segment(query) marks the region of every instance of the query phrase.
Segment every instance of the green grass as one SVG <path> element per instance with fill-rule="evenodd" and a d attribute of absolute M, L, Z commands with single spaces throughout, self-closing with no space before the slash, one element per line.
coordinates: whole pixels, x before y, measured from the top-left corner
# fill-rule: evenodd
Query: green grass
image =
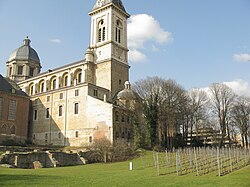
<path fill-rule="evenodd" d="M 217 177 L 215 172 L 210 174 L 197 177 L 194 173 L 177 177 L 176 174 L 172 174 L 157 176 L 157 171 L 155 167 L 148 167 L 144 169 L 142 167 L 141 159 L 133 159 L 134 166 L 134 170 L 129 172 L 129 162 L 125 162 L 109 164 L 95 164 L 73 167 L 55 168 L 31 170 L 21 169 L 14 169 L 0 168 L 0 186 L 44 186 L 91 186 L 96 187 L 100 186 L 104 187 L 121 186 L 144 186 L 163 186 L 186 187 L 191 186 L 214 187 L 221 186 L 228 187 L 226 186 L 235 187 L 250 187 L 250 166 L 248 166 L 232 173 L 221 177 Z"/>

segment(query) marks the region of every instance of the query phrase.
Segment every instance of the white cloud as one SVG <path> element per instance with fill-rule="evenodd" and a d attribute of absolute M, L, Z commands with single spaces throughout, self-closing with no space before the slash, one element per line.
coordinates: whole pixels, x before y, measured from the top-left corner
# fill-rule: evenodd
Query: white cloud
<path fill-rule="evenodd" d="M 233 58 L 234 56 L 234 60 L 238 61 L 239 62 L 250 62 L 250 54 L 249 54 L 243 53 L 245 54 L 234 54 Z"/>
<path fill-rule="evenodd" d="M 244 80 L 240 79 L 236 79 L 236 80 L 229 82 L 222 82 L 225 84 L 233 90 L 237 95 L 244 96 L 249 96 L 250 98 L 250 86 L 248 82 Z"/>
<path fill-rule="evenodd" d="M 135 49 L 134 50 L 130 50 L 129 53 L 129 59 L 134 62 L 146 62 L 147 60 L 147 56 L 141 52 Z"/>
<path fill-rule="evenodd" d="M 250 86 L 249 82 L 246 81 L 241 79 L 236 79 L 236 80 L 225 82 L 221 82 L 226 85 L 233 90 L 234 93 L 240 96 L 245 96 L 250 97 Z M 208 95 L 210 99 L 211 97 L 211 91 L 209 87 L 204 87 L 206 88 L 201 88 L 201 90 L 205 91 Z"/>
<path fill-rule="evenodd" d="M 57 39 L 51 39 L 50 42 L 59 44 L 60 42 L 61 44 L 61 40 L 56 38 Z"/>
<path fill-rule="evenodd" d="M 145 14 L 139 14 L 135 15 L 132 15 L 128 21 L 128 45 L 130 50 L 133 51 L 140 52 L 141 56 L 143 53 L 140 51 L 145 48 L 145 43 L 149 41 L 153 42 L 155 44 L 160 44 L 172 42 L 173 40 L 172 34 L 170 32 L 166 31 L 162 28 L 157 20 L 153 17 L 149 15 Z M 158 49 L 156 47 L 156 45 L 154 49 Z M 129 60 L 133 61 L 133 58 Z M 146 57 L 145 53 L 144 57 Z M 144 58 L 142 59 L 145 60 Z"/>

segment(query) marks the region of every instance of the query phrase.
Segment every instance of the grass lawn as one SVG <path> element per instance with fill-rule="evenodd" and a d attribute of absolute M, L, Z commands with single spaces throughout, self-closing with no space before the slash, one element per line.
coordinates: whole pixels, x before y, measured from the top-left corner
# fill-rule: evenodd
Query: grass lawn
<path fill-rule="evenodd" d="M 157 176 L 157 171 L 155 167 L 149 167 L 142 170 L 140 159 L 133 160 L 134 166 L 134 170 L 129 172 L 129 162 L 125 162 L 109 164 L 95 164 L 73 167 L 55 168 L 31 170 L 21 169 L 14 169 L 0 168 L 0 187 L 9 186 L 47 186 L 92 186 L 96 187 L 100 186 L 104 187 L 119 186 L 124 186 L 128 187 L 133 186 L 158 186 L 172 186 L 176 187 L 185 186 L 185 187 L 190 186 L 215 187 L 219 186 L 242 187 L 250 187 L 250 165 L 232 173 L 221 177 L 216 177 L 216 172 L 201 176 L 198 177 L 193 173 L 186 175 L 177 177 L 176 174 L 172 174 Z"/>

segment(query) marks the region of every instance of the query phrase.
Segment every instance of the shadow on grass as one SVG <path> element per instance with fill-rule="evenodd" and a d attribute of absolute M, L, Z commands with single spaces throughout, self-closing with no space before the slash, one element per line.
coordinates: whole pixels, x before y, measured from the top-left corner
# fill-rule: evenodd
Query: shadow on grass
<path fill-rule="evenodd" d="M 42 176 L 36 175 L 12 175 L 0 174 L 0 186 L 16 186 L 14 185 L 20 186 L 37 185 L 42 183 L 53 184 L 53 181 L 57 181 L 61 179 L 62 178 L 57 176 L 53 176 L 41 175 Z"/>

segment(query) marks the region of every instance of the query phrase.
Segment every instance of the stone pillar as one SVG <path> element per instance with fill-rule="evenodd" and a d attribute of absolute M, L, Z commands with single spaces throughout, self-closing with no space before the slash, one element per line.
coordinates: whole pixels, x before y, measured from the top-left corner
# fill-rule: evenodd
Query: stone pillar
<path fill-rule="evenodd" d="M 45 78 L 44 83 L 43 92 L 46 92 L 47 90 L 47 80 Z"/>
<path fill-rule="evenodd" d="M 56 84 L 55 89 L 59 89 L 59 78 L 56 78 Z"/>

